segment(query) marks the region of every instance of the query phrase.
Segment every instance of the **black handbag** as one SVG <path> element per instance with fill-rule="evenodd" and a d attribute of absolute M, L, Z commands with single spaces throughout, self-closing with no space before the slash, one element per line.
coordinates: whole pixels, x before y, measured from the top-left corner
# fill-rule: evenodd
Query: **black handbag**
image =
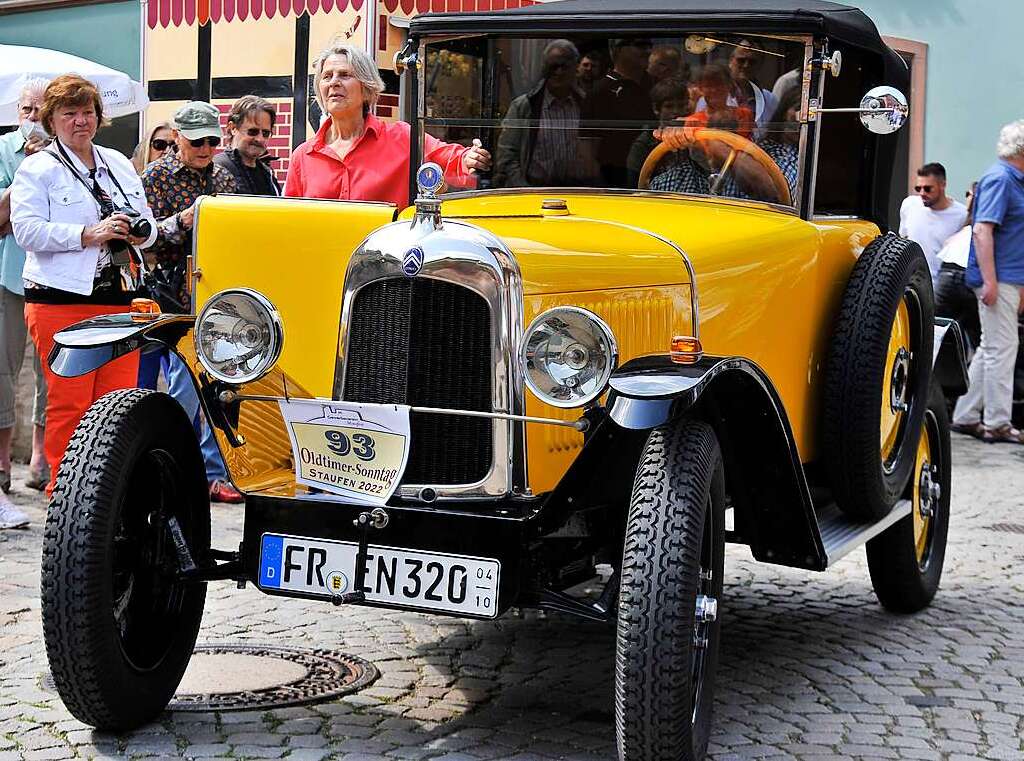
<path fill-rule="evenodd" d="M 183 314 L 189 314 L 191 310 L 190 305 L 182 301 L 185 271 L 183 266 L 176 266 L 169 268 L 158 266 L 151 270 L 147 270 L 143 276 L 143 284 L 148 293 L 150 298 L 158 303 L 162 313 Z"/>

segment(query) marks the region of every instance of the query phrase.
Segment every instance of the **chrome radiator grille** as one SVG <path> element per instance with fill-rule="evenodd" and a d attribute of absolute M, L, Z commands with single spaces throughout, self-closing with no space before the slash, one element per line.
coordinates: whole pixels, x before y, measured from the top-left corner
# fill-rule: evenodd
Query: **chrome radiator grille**
<path fill-rule="evenodd" d="M 347 401 L 492 411 L 491 316 L 486 299 L 462 286 L 435 279 L 401 277 L 375 281 L 362 288 L 355 296 L 349 325 L 343 397 Z M 469 484 L 486 477 L 492 461 L 492 420 L 481 418 L 413 413 L 411 421 L 412 442 L 403 484 Z"/>

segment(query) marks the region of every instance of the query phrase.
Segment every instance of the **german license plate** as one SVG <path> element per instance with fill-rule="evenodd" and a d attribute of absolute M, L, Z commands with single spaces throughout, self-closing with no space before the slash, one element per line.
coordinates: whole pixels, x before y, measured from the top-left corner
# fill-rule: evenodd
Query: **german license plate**
<path fill-rule="evenodd" d="M 369 544 L 363 590 L 366 600 L 399 606 L 491 617 L 496 615 L 500 569 L 499 560 L 439 553 L 427 553 Z M 259 586 L 266 589 L 297 592 L 332 598 L 355 590 L 357 543 L 280 535 L 267 533 L 262 536 Z"/>

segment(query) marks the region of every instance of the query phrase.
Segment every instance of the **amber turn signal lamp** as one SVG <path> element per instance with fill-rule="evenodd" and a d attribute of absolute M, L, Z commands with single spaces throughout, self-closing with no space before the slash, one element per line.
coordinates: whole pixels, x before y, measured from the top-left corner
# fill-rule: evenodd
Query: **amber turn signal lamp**
<path fill-rule="evenodd" d="M 703 351 L 700 340 L 694 337 L 688 336 L 676 336 L 672 338 L 670 346 L 670 357 L 672 362 L 682 364 L 692 364 L 702 359 Z"/>
<path fill-rule="evenodd" d="M 131 301 L 130 310 L 133 319 L 142 321 L 153 319 L 161 313 L 159 305 L 156 301 L 145 298 L 136 298 Z"/>

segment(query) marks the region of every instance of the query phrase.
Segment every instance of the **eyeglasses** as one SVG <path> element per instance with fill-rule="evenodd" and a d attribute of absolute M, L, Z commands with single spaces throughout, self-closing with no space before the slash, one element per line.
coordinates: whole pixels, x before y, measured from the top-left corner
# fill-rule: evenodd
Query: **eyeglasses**
<path fill-rule="evenodd" d="M 201 148 L 205 144 L 212 148 L 217 147 L 221 142 L 221 137 L 210 136 L 209 137 L 193 140 L 189 140 L 190 145 L 195 148 Z"/>
<path fill-rule="evenodd" d="M 922 192 L 930 193 L 933 189 L 934 186 L 930 185 L 914 185 L 914 191 L 919 193 Z"/>
<path fill-rule="evenodd" d="M 268 129 L 263 129 L 252 127 L 253 128 L 248 128 L 244 131 L 248 137 L 256 137 L 261 134 L 264 138 L 268 138 L 272 135 L 272 130 Z"/>
<path fill-rule="evenodd" d="M 156 138 L 152 140 L 150 144 L 152 148 L 158 151 L 165 151 L 171 144 L 171 142 L 163 139 Z"/>

